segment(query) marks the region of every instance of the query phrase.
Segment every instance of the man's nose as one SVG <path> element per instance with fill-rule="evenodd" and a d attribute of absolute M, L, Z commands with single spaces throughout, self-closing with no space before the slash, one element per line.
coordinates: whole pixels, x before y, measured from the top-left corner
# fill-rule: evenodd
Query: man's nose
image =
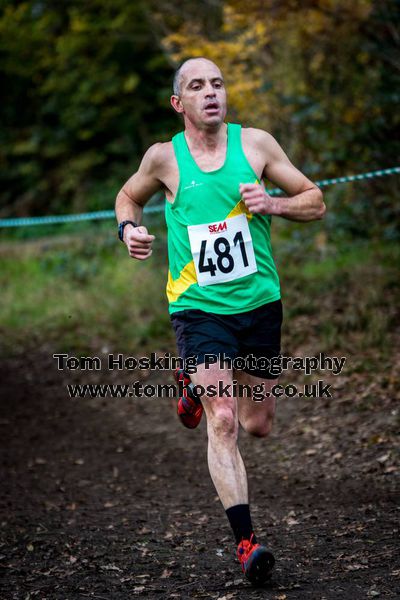
<path fill-rule="evenodd" d="M 207 84 L 205 88 L 205 93 L 206 97 L 210 97 L 211 96 L 215 97 L 216 95 L 216 93 L 214 87 L 213 88 L 212 84 Z"/>

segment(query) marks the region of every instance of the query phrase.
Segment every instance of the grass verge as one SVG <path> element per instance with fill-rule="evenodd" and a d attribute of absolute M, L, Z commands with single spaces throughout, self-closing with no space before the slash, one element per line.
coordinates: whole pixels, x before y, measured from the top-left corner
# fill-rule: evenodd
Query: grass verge
<path fill-rule="evenodd" d="M 0 247 L 2 302 L 1 332 L 2 336 L 1 352 L 8 355 L 30 350 L 41 345 L 49 350 L 79 355 L 104 351 L 134 354 L 152 351 L 167 351 L 174 347 L 174 338 L 169 318 L 165 289 L 167 274 L 166 234 L 162 225 L 155 223 L 153 230 L 157 237 L 152 258 L 145 262 L 132 261 L 127 255 L 125 247 L 117 243 L 113 229 L 90 229 L 85 236 L 67 235 L 23 241 L 3 241 Z M 385 355 L 389 351 L 399 323 L 400 289 L 398 266 L 400 262 L 400 248 L 388 242 L 342 242 L 338 246 L 321 238 L 321 234 L 296 236 L 296 230 L 290 240 L 278 235 L 274 245 L 277 265 L 280 274 L 285 311 L 284 348 L 287 354 L 301 347 L 313 352 L 361 353 L 364 357 Z"/>

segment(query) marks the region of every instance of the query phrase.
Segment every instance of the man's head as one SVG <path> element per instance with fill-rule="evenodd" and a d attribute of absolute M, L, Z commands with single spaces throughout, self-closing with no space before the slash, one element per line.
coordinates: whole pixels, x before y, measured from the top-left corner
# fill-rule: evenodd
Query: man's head
<path fill-rule="evenodd" d="M 185 122 L 189 121 L 199 129 L 217 128 L 224 121 L 226 114 L 226 93 L 223 78 L 221 72 L 215 63 L 205 58 L 195 58 L 185 61 L 177 70 L 174 77 L 174 93 L 171 97 L 171 104 L 177 112 L 182 114 Z"/>

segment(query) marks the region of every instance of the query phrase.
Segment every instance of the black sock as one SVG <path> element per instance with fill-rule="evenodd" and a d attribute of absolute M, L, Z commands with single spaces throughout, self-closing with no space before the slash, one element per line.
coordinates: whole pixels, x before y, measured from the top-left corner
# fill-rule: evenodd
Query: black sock
<path fill-rule="evenodd" d="M 251 519 L 250 512 L 248 504 L 238 504 L 227 509 L 226 513 L 235 536 L 236 542 L 238 544 L 244 539 L 249 539 L 253 533 L 253 529 Z M 251 542 L 256 543 L 256 538 L 254 534 Z"/>

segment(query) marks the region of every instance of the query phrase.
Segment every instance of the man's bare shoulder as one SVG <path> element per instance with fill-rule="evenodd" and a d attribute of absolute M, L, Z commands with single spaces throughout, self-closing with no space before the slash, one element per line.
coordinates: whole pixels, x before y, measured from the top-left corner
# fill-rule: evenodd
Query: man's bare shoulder
<path fill-rule="evenodd" d="M 171 140 L 167 142 L 158 142 L 154 144 L 150 147 L 148 151 L 151 151 L 154 157 L 157 162 L 162 162 L 173 154 L 173 145 Z"/>
<path fill-rule="evenodd" d="M 143 164 L 152 170 L 162 167 L 166 161 L 170 161 L 174 154 L 172 142 L 170 141 L 168 142 L 159 142 L 155 143 L 148 148 L 143 157 Z"/>
<path fill-rule="evenodd" d="M 243 138 L 242 138 L 244 146 L 250 149 L 254 149 L 257 154 L 261 155 L 266 165 L 278 160 L 287 160 L 286 154 L 275 138 L 268 132 L 261 129 L 248 127 L 250 128 L 243 128 Z"/>
<path fill-rule="evenodd" d="M 255 144 L 264 148 L 268 148 L 269 147 L 273 148 L 277 143 L 275 139 L 271 134 L 264 130 L 258 128 L 248 127 L 243 127 L 242 130 L 243 139 L 246 143 L 250 143 Z"/>

